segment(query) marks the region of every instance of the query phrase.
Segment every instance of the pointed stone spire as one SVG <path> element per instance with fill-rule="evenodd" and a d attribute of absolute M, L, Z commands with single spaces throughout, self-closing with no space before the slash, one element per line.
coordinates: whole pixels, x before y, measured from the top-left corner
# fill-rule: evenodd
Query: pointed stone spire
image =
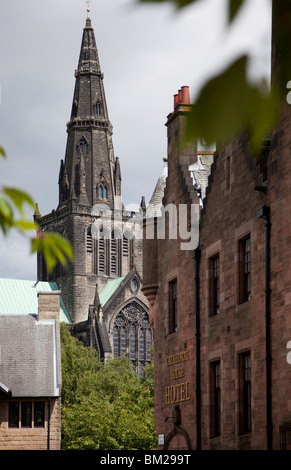
<path fill-rule="evenodd" d="M 62 174 L 67 174 L 68 184 L 68 199 L 75 198 L 81 206 L 83 201 L 88 200 L 87 204 L 91 206 L 101 202 L 99 189 L 101 184 L 100 173 L 103 172 L 103 178 L 106 183 L 106 202 L 113 210 L 115 202 L 115 162 L 112 139 L 112 126 L 109 120 L 102 75 L 94 31 L 91 24 L 91 20 L 88 16 L 83 32 L 77 70 L 75 72 L 75 86 L 70 120 L 67 124 L 67 130 L 68 134 L 66 152 Z M 60 199 L 59 206 L 63 203 L 64 197 L 60 190 Z M 80 173 L 80 165 L 82 165 L 82 170 Z"/>
<path fill-rule="evenodd" d="M 87 17 L 85 26 L 83 33 L 79 58 L 78 68 L 75 72 L 76 82 L 75 90 L 72 108 L 71 119 L 78 117 L 81 118 L 85 118 L 89 116 L 98 116 L 108 120 L 108 115 L 104 89 L 103 84 L 103 74 L 101 71 L 98 52 L 95 37 L 94 30 L 91 25 L 91 19 Z M 84 80 L 85 77 L 89 79 Z"/>

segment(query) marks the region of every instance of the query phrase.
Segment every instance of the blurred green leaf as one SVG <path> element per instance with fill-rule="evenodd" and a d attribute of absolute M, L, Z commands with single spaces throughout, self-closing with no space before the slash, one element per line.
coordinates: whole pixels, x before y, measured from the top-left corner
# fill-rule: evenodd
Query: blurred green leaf
<path fill-rule="evenodd" d="M 37 230 L 37 224 L 33 222 L 29 221 L 25 219 L 21 219 L 23 220 L 19 220 L 15 221 L 13 225 L 23 231 L 33 230 Z"/>
<path fill-rule="evenodd" d="M 0 155 L 5 158 L 6 158 L 6 154 L 4 149 L 2 149 L 4 148 L 0 146 Z"/>
<path fill-rule="evenodd" d="M 229 0 L 229 18 L 228 16 L 229 23 L 233 21 L 235 18 L 241 7 L 244 2 L 244 0 Z"/>
<path fill-rule="evenodd" d="M 276 0 L 272 2 L 272 21 L 273 25 L 272 30 L 272 42 L 274 47 L 273 54 L 273 58 L 276 62 L 276 70 L 272 69 L 273 80 L 276 80 L 283 94 L 287 83 L 291 78 L 291 0 Z"/>
<path fill-rule="evenodd" d="M 67 264 L 68 260 L 73 261 L 74 258 L 73 253 L 73 249 L 71 243 L 64 237 L 56 233 L 52 232 L 40 232 L 42 233 L 32 240 L 31 249 L 32 253 L 36 252 L 40 252 L 42 253 L 47 267 L 48 273 L 52 272 L 58 261 L 64 266 L 68 265 Z"/>
<path fill-rule="evenodd" d="M 13 217 L 13 211 L 10 204 L 2 197 L 0 195 L 0 226 L 4 234 L 7 234 L 8 230 L 12 227 L 14 222 Z"/>
<path fill-rule="evenodd" d="M 2 189 L 4 194 L 10 199 L 17 208 L 22 215 L 24 215 L 24 211 L 23 207 L 24 203 L 26 203 L 32 207 L 36 206 L 35 205 L 34 202 L 30 196 L 30 195 L 20 189 L 8 187 L 3 187 Z"/>
<path fill-rule="evenodd" d="M 201 91 L 197 100 L 192 107 L 187 120 L 186 131 L 186 141 L 191 142 L 202 139 L 208 144 L 216 143 L 217 146 L 225 143 L 242 132 L 248 132 L 251 145 L 254 151 L 258 150 L 261 144 L 262 139 L 266 133 L 276 122 L 278 116 L 279 106 L 279 101 L 274 89 L 270 94 L 263 85 L 257 86 L 248 83 L 247 76 L 247 57 L 242 57 L 235 62 L 225 71 L 208 82 Z"/>

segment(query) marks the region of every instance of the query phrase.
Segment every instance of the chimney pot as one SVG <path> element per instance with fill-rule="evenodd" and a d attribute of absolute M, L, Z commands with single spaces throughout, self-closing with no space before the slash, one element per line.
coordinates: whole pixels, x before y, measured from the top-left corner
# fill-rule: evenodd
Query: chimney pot
<path fill-rule="evenodd" d="M 190 97 L 189 90 L 189 86 L 183 86 L 181 90 L 181 95 L 182 95 L 181 99 L 181 103 L 186 104 L 190 104 Z"/>

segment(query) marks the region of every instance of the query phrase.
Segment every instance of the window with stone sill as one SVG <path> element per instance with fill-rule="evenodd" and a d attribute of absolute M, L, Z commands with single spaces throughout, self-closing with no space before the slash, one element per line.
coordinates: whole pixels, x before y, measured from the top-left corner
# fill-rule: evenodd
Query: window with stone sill
<path fill-rule="evenodd" d="M 45 401 L 11 401 L 9 403 L 8 424 L 9 428 L 29 428 L 44 427 L 45 423 Z"/>

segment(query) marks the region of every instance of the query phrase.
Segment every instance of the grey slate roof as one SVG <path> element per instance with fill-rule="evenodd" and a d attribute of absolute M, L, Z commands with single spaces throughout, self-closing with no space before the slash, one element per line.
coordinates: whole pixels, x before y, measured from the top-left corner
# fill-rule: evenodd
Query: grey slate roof
<path fill-rule="evenodd" d="M 57 369 L 56 340 L 55 321 L 37 321 L 32 315 L 0 315 L 0 381 L 8 389 L 12 392 L 12 397 L 55 397 L 59 396 Z"/>
<path fill-rule="evenodd" d="M 168 169 L 167 162 L 164 162 L 164 165 L 163 170 L 158 180 L 153 193 L 151 197 L 150 201 L 146 210 L 146 217 L 148 218 L 157 217 L 161 216 L 161 210 L 165 187 L 166 185 L 166 180 L 168 173 Z"/>

